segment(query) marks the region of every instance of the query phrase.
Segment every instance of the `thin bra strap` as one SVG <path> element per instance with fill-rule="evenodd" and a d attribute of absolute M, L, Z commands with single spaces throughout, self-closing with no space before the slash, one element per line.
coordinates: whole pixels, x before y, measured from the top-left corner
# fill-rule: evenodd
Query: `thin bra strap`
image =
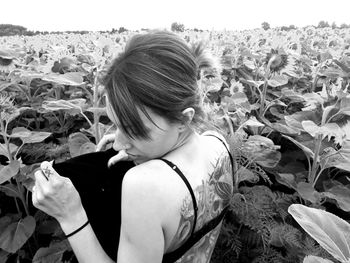
<path fill-rule="evenodd" d="M 188 188 L 192 198 L 194 210 L 194 221 L 191 233 L 190 237 L 191 236 L 192 236 L 194 232 L 196 225 L 197 218 L 197 214 L 198 208 L 195 196 L 191 186 L 186 178 L 183 174 L 178 167 L 171 162 L 165 159 L 161 158 L 158 159 L 161 160 L 168 164 L 171 168 L 177 172 Z"/>
<path fill-rule="evenodd" d="M 235 173 L 234 168 L 234 164 L 233 157 L 229 149 L 226 144 L 222 139 L 215 135 L 211 134 L 205 134 L 205 136 L 211 136 L 216 138 L 222 142 L 226 149 L 229 155 L 230 160 L 231 164 L 232 172 L 232 176 L 233 178 Z M 233 184 L 234 184 L 234 180 L 233 179 Z M 233 185 L 233 190 L 234 188 L 234 187 Z"/>

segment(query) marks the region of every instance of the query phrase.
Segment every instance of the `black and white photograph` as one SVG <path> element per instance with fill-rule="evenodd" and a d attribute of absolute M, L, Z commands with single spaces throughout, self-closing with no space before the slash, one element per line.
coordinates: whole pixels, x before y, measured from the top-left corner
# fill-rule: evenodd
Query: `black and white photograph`
<path fill-rule="evenodd" d="M 48 1 L 3 0 L 0 7 L 0 263 L 350 263 L 350 0 L 299 0 L 289 1 L 267 0 L 232 1 L 166 0 L 104 0 L 94 1 L 72 0 Z"/>

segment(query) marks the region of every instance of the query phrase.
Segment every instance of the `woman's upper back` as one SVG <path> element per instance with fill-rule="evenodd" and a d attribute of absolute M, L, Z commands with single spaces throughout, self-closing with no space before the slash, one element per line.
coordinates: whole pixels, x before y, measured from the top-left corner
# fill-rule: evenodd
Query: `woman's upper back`
<path fill-rule="evenodd" d="M 157 185 L 153 194 L 159 194 L 161 206 L 158 212 L 161 219 L 164 238 L 164 254 L 163 262 L 175 262 L 176 258 L 180 258 L 177 262 L 187 262 L 189 259 L 200 258 L 200 262 L 209 262 L 210 257 L 213 250 L 219 233 L 221 218 L 218 218 L 228 203 L 232 190 L 232 168 L 229 154 L 223 142 L 223 138 L 216 133 L 208 132 L 195 136 L 190 142 L 163 157 L 163 160 L 153 160 L 141 165 L 145 169 L 149 169 L 153 171 L 151 180 L 156 180 L 155 184 Z M 192 247 L 188 244 L 200 230 L 209 232 L 197 237 L 198 241 L 191 241 L 196 242 Z M 210 222 L 212 229 L 206 230 L 203 227 Z"/>

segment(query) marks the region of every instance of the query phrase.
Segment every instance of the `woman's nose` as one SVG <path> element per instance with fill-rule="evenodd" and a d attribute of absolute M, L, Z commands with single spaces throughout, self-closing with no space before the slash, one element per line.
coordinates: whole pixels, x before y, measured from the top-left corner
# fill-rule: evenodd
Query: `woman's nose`
<path fill-rule="evenodd" d="M 113 145 L 113 149 L 116 151 L 125 150 L 129 148 L 130 148 L 130 144 L 127 136 L 124 135 L 123 132 L 120 131 L 120 129 L 117 129 L 115 133 L 115 139 Z"/>

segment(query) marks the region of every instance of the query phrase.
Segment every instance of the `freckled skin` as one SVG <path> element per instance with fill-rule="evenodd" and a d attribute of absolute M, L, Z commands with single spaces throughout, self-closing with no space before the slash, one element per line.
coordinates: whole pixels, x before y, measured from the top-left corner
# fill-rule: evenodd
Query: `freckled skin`
<path fill-rule="evenodd" d="M 227 154 L 221 156 L 213 166 L 214 168 L 213 172 L 209 175 L 208 179 L 199 186 L 194 189 L 194 191 L 198 205 L 197 221 L 195 231 L 199 230 L 206 223 L 219 215 L 227 203 L 232 193 L 232 180 L 231 173 L 232 173 L 230 161 Z M 180 258 L 176 263 L 208 263 L 215 246 L 216 241 L 220 232 L 221 226 L 221 222 L 217 227 L 207 234 Z M 183 204 L 181 208 L 181 216 L 178 229 L 171 243 L 170 250 L 168 251 L 172 251 L 179 247 L 189 238 L 194 220 L 194 211 L 191 196 L 189 195 L 183 200 Z"/>

